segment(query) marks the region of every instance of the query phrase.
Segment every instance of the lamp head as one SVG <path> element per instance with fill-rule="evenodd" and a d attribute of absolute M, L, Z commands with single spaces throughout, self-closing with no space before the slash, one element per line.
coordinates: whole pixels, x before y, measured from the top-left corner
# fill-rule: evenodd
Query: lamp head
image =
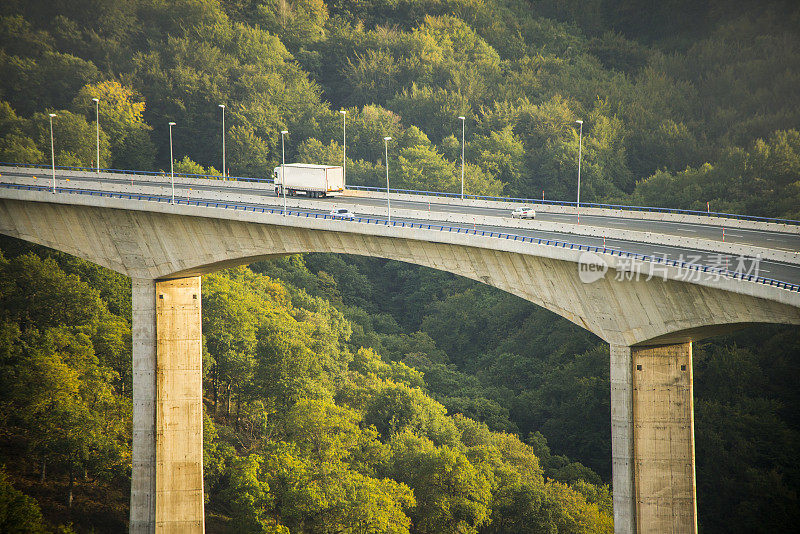
<path fill-rule="evenodd" d="M 225 109 L 226 106 L 224 104 L 220 104 L 217 106 L 223 109 Z"/>
<path fill-rule="evenodd" d="M 339 112 L 340 114 L 344 115 L 346 114 L 346 110 L 340 110 Z"/>
<path fill-rule="evenodd" d="M 464 116 L 459 116 L 458 118 L 462 120 L 462 121 L 466 119 L 466 117 Z"/>
<path fill-rule="evenodd" d="M 174 126 L 177 124 L 174 122 L 169 122 L 169 124 L 168 122 L 169 126 Z"/>
<path fill-rule="evenodd" d="M 582 125 L 583 123 L 583 121 L 581 120 L 576 120 L 575 122 Z"/>
<path fill-rule="evenodd" d="M 285 135 L 289 133 L 287 130 L 282 130 L 280 133 L 283 135 Z"/>
<path fill-rule="evenodd" d="M 99 102 L 99 99 L 97 98 L 92 98 L 92 102 L 93 101 L 97 103 Z"/>
<path fill-rule="evenodd" d="M 49 113 L 49 117 L 55 117 L 58 116 L 54 113 Z"/>
<path fill-rule="evenodd" d="M 388 136 L 383 138 L 385 139 L 383 140 L 388 141 L 392 139 L 392 138 Z"/>

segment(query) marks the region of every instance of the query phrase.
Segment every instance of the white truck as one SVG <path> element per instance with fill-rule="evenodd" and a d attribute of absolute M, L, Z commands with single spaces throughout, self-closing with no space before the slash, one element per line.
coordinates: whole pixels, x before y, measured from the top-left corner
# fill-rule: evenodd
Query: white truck
<path fill-rule="evenodd" d="M 294 163 L 274 168 L 274 182 L 276 195 L 280 196 L 284 194 L 283 187 L 287 196 L 303 193 L 310 198 L 317 198 L 342 195 L 345 188 L 343 168 L 339 166 L 318 165 L 301 163 Z"/>

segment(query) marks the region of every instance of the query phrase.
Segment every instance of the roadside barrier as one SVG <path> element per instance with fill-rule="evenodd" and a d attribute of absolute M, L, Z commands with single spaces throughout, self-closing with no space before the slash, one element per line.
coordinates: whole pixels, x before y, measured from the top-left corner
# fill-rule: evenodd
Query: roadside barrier
<path fill-rule="evenodd" d="M 582 202 L 580 208 L 594 208 L 627 211 L 636 211 L 650 213 L 661 213 L 731 219 L 743 221 L 763 222 L 779 224 L 800 225 L 798 220 L 696 210 L 647 206 L 637 206 L 618 204 L 609 204 Z M 465 194 L 464 198 L 470 200 L 493 201 L 527 204 L 534 206 L 556 206 L 578 208 L 578 202 L 549 200 L 515 197 L 486 196 Z M 174 173 L 175 177 L 221 180 L 262 183 L 273 183 L 273 178 L 259 178 L 202 174 Z M 456 199 L 461 199 L 460 193 L 451 193 L 432 191 L 389 188 L 390 193 Z M 141 171 L 122 169 L 100 169 L 100 171 L 127 175 L 156 176 L 170 177 L 170 173 L 163 171 Z M 52 165 L 38 164 L 25 164 L 0 162 L 0 166 L 51 169 Z M 357 191 L 386 192 L 386 188 L 351 185 L 347 184 L 347 189 Z M 60 166 L 55 166 L 59 170 L 71 170 L 85 172 L 97 172 L 95 168 Z"/>
<path fill-rule="evenodd" d="M 566 241 L 532 237 L 503 232 L 496 232 L 462 227 L 402 221 L 389 221 L 385 219 L 368 217 L 359 217 L 347 218 L 329 214 L 269 207 L 225 201 L 181 198 L 175 197 L 175 204 L 180 205 L 248 211 L 260 213 L 283 214 L 290 216 L 329 220 L 337 220 L 363 224 L 372 224 L 386 226 L 415 228 L 517 241 L 539 245 L 550 246 L 627 258 L 722 276 L 730 279 L 748 281 L 800 293 L 800 285 L 778 280 L 700 264 L 598 246 L 583 245 Z M 113 192 L 76 188 L 56 187 L 56 193 L 85 195 L 141 201 L 171 203 L 171 196 Z M 52 192 L 52 187 L 31 185 L 0 183 L 0 187 L 20 190 Z"/>

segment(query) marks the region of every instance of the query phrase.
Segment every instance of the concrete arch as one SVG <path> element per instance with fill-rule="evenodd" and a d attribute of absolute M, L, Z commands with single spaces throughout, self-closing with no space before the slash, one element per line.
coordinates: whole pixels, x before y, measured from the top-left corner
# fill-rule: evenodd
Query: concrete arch
<path fill-rule="evenodd" d="M 0 204 L 0 232 L 69 253 L 135 278 L 166 279 L 198 275 L 276 255 L 312 252 L 343 253 L 386 258 L 446 271 L 496 287 L 547 309 L 592 332 L 611 344 L 627 346 L 697 340 L 746 323 L 800 323 L 800 295 L 751 283 L 725 279 L 696 283 L 680 281 L 676 268 L 663 270 L 666 278 L 641 276 L 628 281 L 614 270 L 621 258 L 604 258 L 610 264 L 606 276 L 592 283 L 581 282 L 577 265 L 581 258 L 578 251 L 471 235 L 274 215 L 157 204 L 132 209 L 1 199 Z"/>

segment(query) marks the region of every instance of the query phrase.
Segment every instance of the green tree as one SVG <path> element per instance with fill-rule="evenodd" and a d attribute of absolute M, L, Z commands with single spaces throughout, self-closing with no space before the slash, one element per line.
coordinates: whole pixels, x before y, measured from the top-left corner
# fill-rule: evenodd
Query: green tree
<path fill-rule="evenodd" d="M 0 102 L 0 130 L 4 132 L 0 140 L 0 161 L 7 162 L 30 163 L 40 163 L 45 161 L 44 155 L 30 135 L 28 123 L 25 119 L 18 117 L 8 102 Z"/>
<path fill-rule="evenodd" d="M 99 76 L 99 69 L 90 61 L 56 50 L 54 41 L 48 33 L 34 28 L 30 21 L 20 16 L 18 12 L 10 16 L 4 16 L 0 22 L 0 42 L 4 43 L 3 50 L 0 54 L 0 94 L 17 110 L 26 116 L 40 110 L 66 107 L 72 97 L 81 87 L 96 80 Z M 36 6 L 40 9 L 47 9 L 47 6 Z M 7 49 L 5 43 L 13 43 Z"/>
<path fill-rule="evenodd" d="M 435 447 L 430 440 L 406 432 L 397 435 L 391 442 L 391 477 L 406 484 L 413 489 L 417 504 L 410 512 L 415 528 L 422 533 L 459 533 L 478 532 L 479 527 L 489 522 L 491 495 L 491 486 L 486 474 L 472 465 L 464 454 L 449 446 Z"/>
<path fill-rule="evenodd" d="M 481 136 L 474 139 L 470 142 L 467 152 L 469 158 L 474 159 L 483 170 L 505 184 L 515 184 L 521 181 L 524 170 L 524 156 L 525 150 L 523 144 L 514 134 L 512 126 L 507 126 L 499 131 L 493 131 L 487 136 Z"/>
<path fill-rule="evenodd" d="M 96 326 L 104 311 L 104 306 L 97 291 L 85 284 L 75 275 L 68 275 L 63 272 L 52 258 L 42 259 L 33 254 L 25 254 L 8 260 L 0 256 L 0 303 L 0 312 L 4 318 L 18 323 L 23 331 L 32 327 L 40 329 L 58 326 Z"/>
<path fill-rule="evenodd" d="M 457 438 L 457 432 L 453 424 L 445 415 L 446 411 L 443 406 L 427 397 L 421 390 L 398 384 L 389 383 L 378 390 L 368 404 L 364 419 L 367 424 L 374 425 L 384 439 L 407 430 L 423 435 L 438 445 L 455 443 Z"/>
<path fill-rule="evenodd" d="M 257 455 L 249 455 L 233 459 L 230 471 L 230 485 L 227 491 L 233 514 L 232 526 L 240 532 L 272 534 L 288 534 L 289 529 L 276 523 L 269 513 L 269 509 L 273 506 L 273 497 L 270 492 L 270 486 L 260 476 L 259 472 L 263 459 Z"/>
<path fill-rule="evenodd" d="M 203 287 L 204 293 L 203 305 L 205 309 L 203 330 L 208 348 L 214 359 L 211 374 L 212 397 L 215 412 L 218 408 L 219 396 L 223 397 L 225 404 L 225 414 L 230 416 L 232 403 L 238 400 L 237 411 L 240 407 L 242 394 L 246 394 L 252 387 L 251 383 L 255 365 L 255 356 L 257 339 L 258 315 L 265 311 L 264 303 L 259 300 L 258 295 L 254 295 L 247 299 L 240 298 L 241 283 L 218 276 L 207 277 Z"/>
<path fill-rule="evenodd" d="M 43 479 L 46 464 L 55 465 L 65 470 L 69 480 L 67 504 L 72 505 L 75 478 L 87 471 L 107 476 L 120 475 L 126 460 L 123 444 L 126 438 L 124 419 L 130 410 L 114 393 L 112 384 L 116 376 L 108 369 L 100 366 L 87 335 L 69 333 L 65 327 L 47 329 L 43 334 L 31 333 L 22 338 L 29 350 L 18 356 L 14 366 L 17 373 L 10 401 L 19 414 L 19 419 L 30 431 L 29 446 L 34 456 L 41 459 Z"/>
<path fill-rule="evenodd" d="M 269 0 L 255 5 L 255 14 L 251 17 L 251 22 L 261 25 L 270 32 L 280 36 L 282 40 L 291 49 L 296 51 L 302 46 L 307 46 L 325 38 L 325 23 L 328 18 L 328 9 L 323 0 L 300 0 L 293 2 L 287 2 L 283 0 Z"/>
<path fill-rule="evenodd" d="M 34 499 L 15 489 L 10 483 L 4 470 L 0 470 L 0 528 L 4 532 L 11 534 L 43 534 L 47 532 L 39 506 Z"/>
<path fill-rule="evenodd" d="M 221 172 L 216 169 L 212 166 L 205 168 L 191 160 L 188 156 L 184 156 L 184 158 L 174 163 L 174 172 L 210 176 L 217 176 L 221 177 Z"/>
<path fill-rule="evenodd" d="M 100 117 L 100 128 L 107 134 L 112 155 L 110 159 L 115 168 L 149 170 L 154 166 L 155 147 L 150 140 L 149 133 L 153 129 L 144 122 L 145 102 L 131 89 L 115 81 L 105 81 L 84 86 L 78 93 L 73 102 L 73 108 L 94 120 L 96 111 L 92 98 L 97 98 Z"/>

